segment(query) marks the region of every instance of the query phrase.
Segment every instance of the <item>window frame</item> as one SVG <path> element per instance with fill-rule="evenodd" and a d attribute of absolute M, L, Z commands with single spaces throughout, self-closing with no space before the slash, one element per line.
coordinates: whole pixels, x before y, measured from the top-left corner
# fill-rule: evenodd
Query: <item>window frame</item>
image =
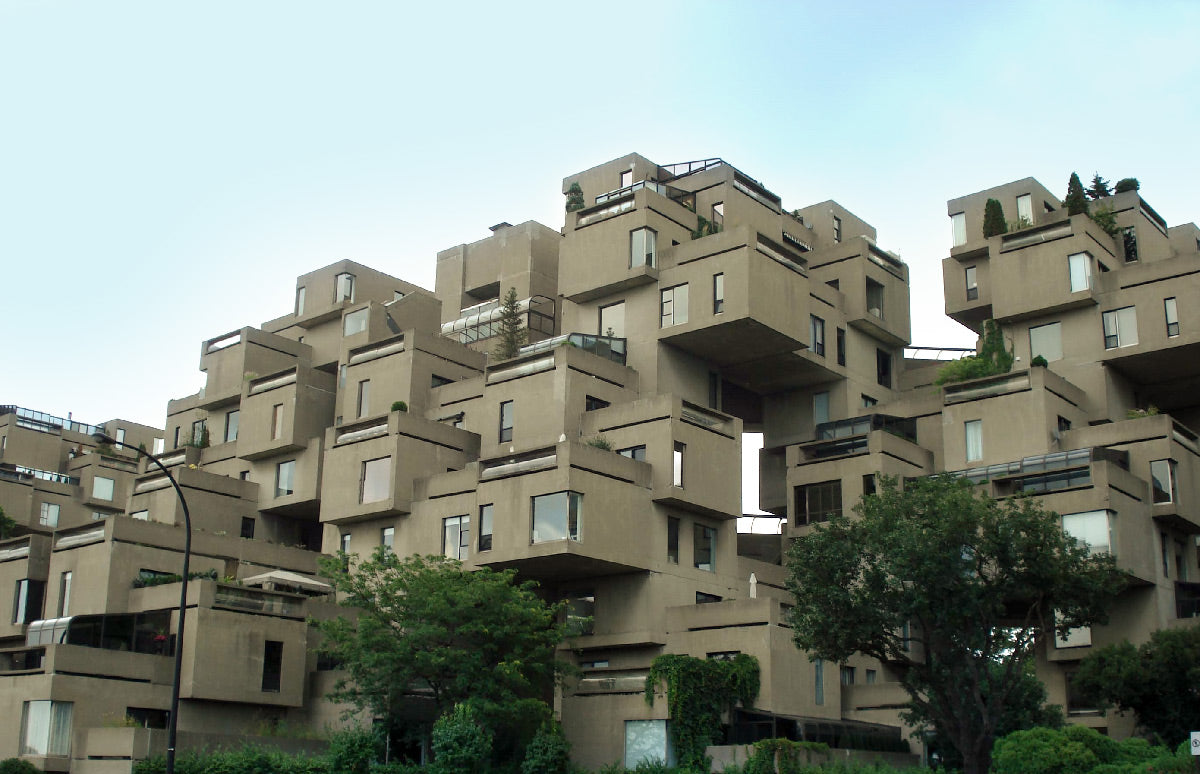
<path fill-rule="evenodd" d="M 697 521 L 693 523 L 693 569 L 709 572 L 715 572 L 717 541 L 717 529 Z M 701 559 L 707 554 L 707 562 Z"/>
<path fill-rule="evenodd" d="M 661 290 L 660 297 L 660 328 L 667 328 L 686 324 L 689 318 L 688 313 L 689 296 L 688 283 L 682 283 Z"/>
<path fill-rule="evenodd" d="M 722 271 L 713 275 L 713 314 L 723 314 L 725 305 L 724 280 L 725 275 Z"/>
<path fill-rule="evenodd" d="M 1030 326 L 1028 330 L 1031 360 L 1040 355 L 1048 362 L 1054 362 L 1063 358 L 1062 343 L 1062 321 L 1055 321 L 1034 326 Z M 1051 350 L 1048 355 L 1045 349 L 1047 340 L 1057 345 L 1055 350 Z M 1034 344 L 1037 337 L 1038 342 Z"/>
<path fill-rule="evenodd" d="M 1069 289 L 1071 293 L 1082 292 L 1091 289 L 1092 265 L 1092 257 L 1090 253 L 1082 252 L 1068 255 Z"/>
<path fill-rule="evenodd" d="M 1102 312 L 1102 333 L 1106 350 L 1135 346 L 1139 343 L 1138 339 L 1136 306 L 1129 305 Z"/>
<path fill-rule="evenodd" d="M 237 440 L 240 418 L 240 409 L 234 409 L 225 413 L 223 438 L 225 443 L 233 442 Z"/>
<path fill-rule="evenodd" d="M 275 485 L 275 497 L 277 498 L 295 495 L 296 459 L 282 461 L 276 464 Z M 289 488 L 285 491 L 283 487 L 285 469 L 287 472 L 287 483 Z"/>
<path fill-rule="evenodd" d="M 984 450 L 982 428 L 982 419 L 964 420 L 964 457 L 967 463 L 983 460 Z"/>
<path fill-rule="evenodd" d="M 797 526 L 804 526 L 827 522 L 831 517 L 844 515 L 844 501 L 841 478 L 795 486 L 793 507 Z"/>
<path fill-rule="evenodd" d="M 973 265 L 964 268 L 964 278 L 966 297 L 967 301 L 973 301 L 978 299 L 979 295 L 977 271 L 977 266 Z"/>
<path fill-rule="evenodd" d="M 965 212 L 959 212 L 950 214 L 951 226 L 952 248 L 958 247 L 967 243 L 967 236 L 966 217 Z"/>
<path fill-rule="evenodd" d="M 513 439 L 513 434 L 515 423 L 515 403 L 512 399 L 507 401 L 502 401 L 499 405 L 499 416 L 498 443 L 511 443 Z"/>
<path fill-rule="evenodd" d="M 644 226 L 629 231 L 630 258 L 629 267 L 634 268 L 646 267 L 654 269 L 657 265 L 657 230 Z M 638 250 L 639 244 L 640 237 L 640 250 Z"/>
<path fill-rule="evenodd" d="M 817 355 L 824 358 L 826 353 L 825 340 L 825 321 L 823 318 L 810 314 L 810 349 Z"/>
<path fill-rule="evenodd" d="M 478 510 L 479 521 L 477 545 L 477 552 L 492 551 L 493 543 L 494 515 L 494 503 L 480 504 Z"/>
<path fill-rule="evenodd" d="M 569 540 L 581 542 L 582 532 L 582 493 L 570 489 L 530 496 L 530 539 L 532 544 Z M 545 514 L 539 517 L 539 504 L 560 496 L 564 498 L 563 522 L 560 529 L 558 523 L 548 524 L 549 515 Z M 554 527 L 555 537 L 541 537 L 538 530 L 540 518 L 544 531 L 546 527 Z"/>
<path fill-rule="evenodd" d="M 442 518 L 442 555 L 447 558 L 462 561 L 470 558 L 470 514 L 465 514 Z"/>
<path fill-rule="evenodd" d="M 355 299 L 356 281 L 355 275 L 348 272 L 339 272 L 335 277 L 335 288 L 334 303 L 339 303 L 343 301 L 348 301 L 353 303 Z"/>
<path fill-rule="evenodd" d="M 1179 337 L 1180 333 L 1180 327 L 1178 315 L 1178 307 L 1176 297 L 1169 297 L 1164 299 L 1164 314 L 1167 336 L 1169 338 Z"/>
<path fill-rule="evenodd" d="M 391 463 L 392 457 L 388 456 L 374 458 L 362 461 L 360 468 L 359 495 L 358 504 L 366 504 L 387 501 L 391 493 Z M 384 482 L 374 481 L 373 476 L 384 475 Z M 370 493 L 372 499 L 366 499 Z M 378 497 L 373 495 L 380 493 Z"/>

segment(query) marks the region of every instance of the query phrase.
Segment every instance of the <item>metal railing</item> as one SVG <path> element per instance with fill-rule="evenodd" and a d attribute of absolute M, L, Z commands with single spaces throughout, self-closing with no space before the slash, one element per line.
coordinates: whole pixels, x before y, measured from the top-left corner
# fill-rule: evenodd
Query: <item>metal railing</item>
<path fill-rule="evenodd" d="M 95 426 L 12 405 L 2 405 L 0 409 L 0 415 L 15 414 L 18 419 L 17 425 L 41 432 L 54 433 L 61 433 L 63 429 L 88 435 L 105 430 L 103 425 Z"/>
<path fill-rule="evenodd" d="M 519 354 L 524 355 L 550 350 L 565 344 L 593 353 L 622 365 L 626 365 L 626 338 L 614 337 L 577 333 L 562 335 L 524 346 L 520 349 Z"/>

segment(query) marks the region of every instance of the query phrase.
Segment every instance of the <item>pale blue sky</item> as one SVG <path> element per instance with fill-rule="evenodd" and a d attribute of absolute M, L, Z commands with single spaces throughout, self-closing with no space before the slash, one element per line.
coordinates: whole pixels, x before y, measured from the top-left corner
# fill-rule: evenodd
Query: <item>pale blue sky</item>
<path fill-rule="evenodd" d="M 945 199 L 1032 174 L 1059 192 L 1071 173 L 1140 177 L 1146 199 L 1172 224 L 1200 218 L 1196 132 L 1200 3 L 1184 3 L 773 3 L 437 3 L 411 9 L 395 2 L 0 2 L 0 260 L 6 335 L 0 349 L 0 400 L 90 422 L 120 417 L 160 426 L 168 399 L 197 391 L 200 341 L 289 311 L 296 275 L 347 257 L 431 288 L 436 251 L 486 236 L 489 224 L 532 220 L 562 226 L 562 177 L 634 150 L 664 164 L 719 155 L 761 181 L 793 208 L 833 198 L 877 227 L 881 246 L 899 252 L 911 266 L 914 344 L 970 346 L 974 338 L 942 316 L 940 264 L 950 245 Z"/>

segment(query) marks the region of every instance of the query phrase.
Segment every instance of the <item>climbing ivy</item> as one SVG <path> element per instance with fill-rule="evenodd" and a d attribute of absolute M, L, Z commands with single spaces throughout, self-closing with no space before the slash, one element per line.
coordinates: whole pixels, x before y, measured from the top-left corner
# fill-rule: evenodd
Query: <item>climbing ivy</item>
<path fill-rule="evenodd" d="M 753 745 L 753 752 L 743 770 L 743 774 L 800 774 L 812 770 L 811 765 L 815 756 L 821 762 L 827 761 L 829 747 L 825 743 L 805 741 L 792 741 L 785 738 L 763 739 Z"/>
<path fill-rule="evenodd" d="M 669 731 L 680 766 L 709 770 L 705 748 L 720 739 L 722 715 L 740 703 L 744 707 L 752 706 L 757 697 L 760 684 L 760 669 L 757 658 L 740 653 L 731 660 L 711 660 L 676 654 L 664 654 L 654 659 L 645 682 L 645 697 L 647 704 L 653 706 L 655 689 L 660 682 L 665 683 L 670 720 Z"/>

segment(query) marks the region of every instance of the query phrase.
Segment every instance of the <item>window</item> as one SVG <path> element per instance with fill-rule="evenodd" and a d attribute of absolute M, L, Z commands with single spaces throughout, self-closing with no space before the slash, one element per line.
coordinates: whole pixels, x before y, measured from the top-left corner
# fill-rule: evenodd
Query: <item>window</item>
<path fill-rule="evenodd" d="M 343 321 L 344 327 L 344 336 L 350 336 L 361 332 L 367 329 L 369 308 L 362 308 L 346 314 Z"/>
<path fill-rule="evenodd" d="M 714 572 L 716 529 L 696 522 L 693 533 L 693 562 L 696 569 Z"/>
<path fill-rule="evenodd" d="M 339 273 L 335 279 L 335 303 L 342 301 L 349 301 L 353 302 L 355 298 L 355 279 L 354 275 L 347 273 Z"/>
<path fill-rule="evenodd" d="M 842 239 L 842 221 L 840 217 L 834 215 L 833 220 L 833 236 L 835 243 L 840 243 Z"/>
<path fill-rule="evenodd" d="M 274 404 L 272 414 L 271 439 L 278 440 L 282 438 L 283 434 L 284 415 L 283 412 L 283 404 Z"/>
<path fill-rule="evenodd" d="M 618 337 L 625 337 L 625 305 L 623 301 L 601 307 L 599 311 L 599 335 Z"/>
<path fill-rule="evenodd" d="M 618 449 L 618 454 L 635 460 L 642 461 L 646 460 L 646 445 L 639 445 L 619 450 Z"/>
<path fill-rule="evenodd" d="M 979 296 L 977 278 L 977 266 L 969 266 L 964 269 L 965 277 L 966 300 L 977 300 Z"/>
<path fill-rule="evenodd" d="M 126 430 L 123 428 L 118 428 L 116 431 L 115 439 L 118 445 L 124 445 L 126 434 Z"/>
<path fill-rule="evenodd" d="M 851 686 L 855 684 L 856 680 L 856 668 L 852 666 L 840 666 L 840 683 L 844 686 Z"/>
<path fill-rule="evenodd" d="M 877 383 L 890 389 L 892 385 L 892 378 L 891 374 L 892 368 L 892 358 L 890 353 L 877 349 Z"/>
<path fill-rule="evenodd" d="M 224 443 L 236 441 L 238 432 L 240 410 L 234 410 L 227 413 L 225 417 L 224 432 Z"/>
<path fill-rule="evenodd" d="M 498 439 L 500 443 L 511 442 L 513 438 L 514 414 L 514 401 L 505 401 L 500 404 L 499 430 Z"/>
<path fill-rule="evenodd" d="M 983 457 L 982 420 L 971 420 L 964 423 L 965 437 L 966 461 L 969 462 L 980 461 Z"/>
<path fill-rule="evenodd" d="M 708 604 L 720 602 L 722 601 L 722 597 L 718 595 L 697 591 L 695 594 L 695 600 L 696 604 Z M 732 660 L 732 658 L 728 659 L 715 659 L 718 660 Z"/>
<path fill-rule="evenodd" d="M 961 212 L 951 215 L 952 235 L 952 247 L 961 246 L 967 242 L 967 234 L 965 212 Z"/>
<path fill-rule="evenodd" d="M 872 495 L 876 493 L 876 478 L 875 474 L 864 474 L 862 477 L 862 482 L 863 496 Z"/>
<path fill-rule="evenodd" d="M 724 210 L 724 206 L 723 202 L 718 202 L 713 204 L 712 209 L 712 222 L 719 228 L 723 227 Z"/>
<path fill-rule="evenodd" d="M 1170 577 L 1170 542 L 1167 532 L 1160 532 L 1161 559 L 1163 576 Z"/>
<path fill-rule="evenodd" d="M 1105 349 L 1109 349 L 1136 345 L 1138 341 L 1137 332 L 1136 311 L 1135 307 L 1131 306 L 1114 310 L 1103 312 L 1102 317 Z"/>
<path fill-rule="evenodd" d="M 656 264 L 656 232 L 648 228 L 640 228 L 630 232 L 630 267 L 644 266 L 653 268 Z"/>
<path fill-rule="evenodd" d="M 868 278 L 866 281 L 866 300 L 868 313 L 880 319 L 884 319 L 884 286 L 880 283 Z"/>
<path fill-rule="evenodd" d="M 686 445 L 680 442 L 674 442 L 673 448 L 672 485 L 680 488 L 684 488 L 684 458 L 686 449 Z"/>
<path fill-rule="evenodd" d="M 877 683 L 877 670 L 871 669 L 866 669 L 865 672 L 866 684 L 870 685 Z"/>
<path fill-rule="evenodd" d="M 623 188 L 631 186 L 633 183 L 633 172 L 631 168 L 630 170 L 621 171 L 620 178 L 620 183 L 619 188 Z"/>
<path fill-rule="evenodd" d="M 594 590 L 568 592 L 566 596 L 566 620 L 568 636 L 590 635 L 594 633 L 595 599 L 595 594 Z"/>
<path fill-rule="evenodd" d="M 431 374 L 431 388 L 435 388 L 453 383 L 453 379 L 448 378 L 435 374 Z"/>
<path fill-rule="evenodd" d="M 72 571 L 61 572 L 60 581 L 60 589 L 58 603 L 58 617 L 65 617 L 70 615 L 70 600 L 73 575 Z"/>
<path fill-rule="evenodd" d="M 206 445 L 206 420 L 197 420 L 192 423 L 192 428 L 191 441 L 192 445 L 200 447 Z"/>
<path fill-rule="evenodd" d="M 1029 331 L 1031 357 L 1042 356 L 1047 362 L 1051 362 L 1062 359 L 1063 355 L 1062 348 L 1061 323 L 1055 322 L 1043 325 L 1031 327 Z"/>
<path fill-rule="evenodd" d="M 261 688 L 262 692 L 280 692 L 281 683 L 283 646 L 283 641 L 265 640 L 264 644 Z"/>
<path fill-rule="evenodd" d="M 182 429 L 178 426 L 174 428 L 173 448 L 179 448 L 180 442 L 180 429 Z"/>
<path fill-rule="evenodd" d="M 241 522 L 240 537 L 253 540 L 255 532 L 255 519 L 252 517 L 242 517 Z"/>
<path fill-rule="evenodd" d="M 1070 292 L 1077 292 L 1087 290 L 1090 286 L 1090 274 L 1091 256 L 1087 253 L 1078 253 L 1068 256 L 1070 283 Z"/>
<path fill-rule="evenodd" d="M 305 308 L 306 288 L 303 286 L 299 286 L 296 291 L 295 310 L 295 315 L 298 316 L 303 315 Z"/>
<path fill-rule="evenodd" d="M 45 589 L 45 581 L 30 579 L 19 579 L 16 584 L 13 607 L 12 623 L 19 624 L 27 624 L 42 618 L 42 613 Z"/>
<path fill-rule="evenodd" d="M 37 700 L 23 702 L 20 737 L 20 755 L 45 756 L 69 756 L 71 749 L 73 702 Z"/>
<path fill-rule="evenodd" d="M 678 564 L 679 560 L 679 547 L 680 519 L 676 517 L 668 517 L 667 528 L 667 558 L 670 563 Z"/>
<path fill-rule="evenodd" d="M 391 456 L 364 461 L 361 468 L 360 492 L 359 503 L 365 503 L 379 502 L 387 499 L 390 493 L 391 483 Z"/>
<path fill-rule="evenodd" d="M 277 464 L 276 473 L 276 486 L 275 497 L 281 497 L 294 494 L 295 460 L 289 460 Z"/>
<path fill-rule="evenodd" d="M 590 395 L 585 396 L 585 411 L 592 411 L 608 407 L 610 402 L 600 399 Z"/>
<path fill-rule="evenodd" d="M 829 392 L 820 392 L 813 395 L 813 416 L 814 426 L 829 422 Z"/>
<path fill-rule="evenodd" d="M 825 324 L 823 319 L 816 316 L 810 315 L 810 346 L 815 355 L 825 357 Z"/>
<path fill-rule="evenodd" d="M 370 395 L 370 380 L 362 380 L 358 382 L 357 395 L 357 417 L 362 418 L 368 415 L 369 411 Z"/>
<path fill-rule="evenodd" d="M 719 314 L 724 312 L 724 273 L 718 273 L 713 276 L 713 314 Z"/>
<path fill-rule="evenodd" d="M 1062 515 L 1062 528 L 1064 532 L 1089 547 L 1091 553 L 1114 553 L 1112 512 L 1105 510 L 1092 511 Z"/>
<path fill-rule="evenodd" d="M 836 348 L 837 364 L 841 366 L 846 366 L 846 331 L 841 328 L 836 328 Z"/>
<path fill-rule="evenodd" d="M 708 408 L 720 409 L 721 379 L 718 373 L 710 371 L 708 375 Z"/>
<path fill-rule="evenodd" d="M 1177 337 L 1180 331 L 1177 308 L 1176 298 L 1173 297 L 1164 299 L 1164 310 L 1167 333 L 1167 337 Z"/>
<path fill-rule="evenodd" d="M 824 705 L 824 689 L 823 682 L 824 678 L 823 659 L 818 658 L 813 661 L 814 667 L 814 701 L 816 705 Z"/>
<path fill-rule="evenodd" d="M 669 740 L 667 726 L 668 720 L 625 720 L 625 747 L 624 768 L 632 771 L 644 762 L 665 764 L 669 766 L 675 766 L 675 756 Z"/>
<path fill-rule="evenodd" d="M 1125 257 L 1125 262 L 1136 262 L 1139 260 L 1136 234 L 1136 230 L 1134 226 L 1130 226 L 1122 229 L 1122 239 Z"/>
<path fill-rule="evenodd" d="M 114 480 L 106 477 L 96 476 L 93 480 L 93 490 L 92 495 L 94 499 L 106 500 L 111 501 L 114 496 Z"/>
<path fill-rule="evenodd" d="M 58 526 L 60 510 L 60 506 L 57 504 L 44 502 L 40 504 L 39 525 L 55 528 Z"/>
<path fill-rule="evenodd" d="M 394 551 L 394 536 L 395 528 L 391 526 L 380 528 L 380 545 L 389 552 Z"/>
<path fill-rule="evenodd" d="M 1152 503 L 1171 503 L 1177 501 L 1176 477 L 1175 473 L 1176 461 L 1169 459 L 1151 461 L 1150 466 L 1152 489 Z"/>
<path fill-rule="evenodd" d="M 860 394 L 861 404 L 863 408 L 868 408 L 878 405 L 878 400 L 870 395 L 864 394 Z"/>
<path fill-rule="evenodd" d="M 842 515 L 842 493 L 840 479 L 795 487 L 795 514 L 798 524 L 812 524 L 827 521 L 830 517 Z"/>
<path fill-rule="evenodd" d="M 1060 415 L 1061 416 L 1057 416 L 1057 429 L 1059 433 L 1071 430 L 1072 424 L 1070 420 Z"/>
<path fill-rule="evenodd" d="M 1025 194 L 1017 197 L 1016 201 L 1017 205 L 1017 209 L 1018 225 L 1024 226 L 1033 224 L 1033 217 L 1032 198 L 1030 194 Z"/>
<path fill-rule="evenodd" d="M 153 438 L 153 449 L 152 453 L 156 455 L 162 454 L 164 451 L 165 443 L 163 438 Z"/>
<path fill-rule="evenodd" d="M 136 511 L 130 514 L 131 518 L 136 520 L 149 521 L 149 512 L 146 508 L 142 510 Z"/>
<path fill-rule="evenodd" d="M 684 284 L 661 290 L 661 327 L 665 328 L 675 325 L 685 324 L 688 320 L 688 284 Z"/>
<path fill-rule="evenodd" d="M 567 539 L 579 541 L 580 537 L 581 506 L 582 496 L 579 492 L 566 491 L 555 493 L 532 497 L 532 533 L 531 538 L 533 543 Z"/>
<path fill-rule="evenodd" d="M 445 557 L 453 559 L 466 560 L 469 556 L 469 516 L 463 515 L 443 519 L 443 531 L 442 552 Z"/>
<path fill-rule="evenodd" d="M 342 532 L 339 537 L 340 541 L 340 551 L 346 554 L 350 554 L 351 538 L 351 533 L 347 532 Z"/>
<path fill-rule="evenodd" d="M 479 526 L 478 551 L 487 551 L 492 549 L 493 533 L 493 522 L 494 504 L 484 504 L 479 507 Z"/>

